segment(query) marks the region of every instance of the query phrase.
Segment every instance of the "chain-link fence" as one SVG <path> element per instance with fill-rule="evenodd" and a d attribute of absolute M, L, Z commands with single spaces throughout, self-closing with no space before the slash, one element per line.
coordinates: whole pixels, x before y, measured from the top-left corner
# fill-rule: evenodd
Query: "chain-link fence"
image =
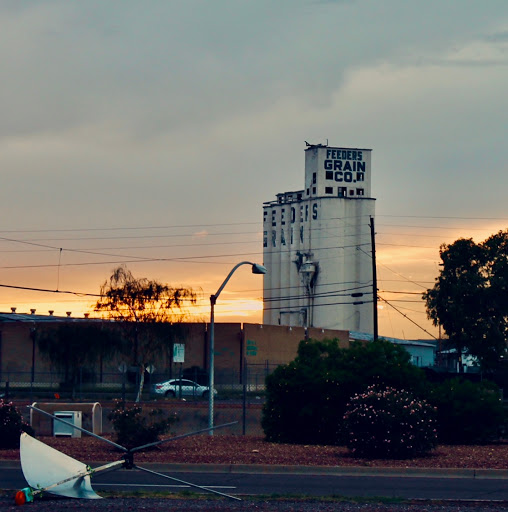
<path fill-rule="evenodd" d="M 80 371 L 74 381 L 66 381 L 63 375 L 57 372 L 2 372 L 0 384 L 0 397 L 8 399 L 13 397 L 34 400 L 49 399 L 96 400 L 105 400 L 120 399 L 129 401 L 136 398 L 140 384 L 141 374 L 136 368 L 124 368 L 116 373 L 102 373 L 98 375 L 84 370 Z M 216 400 L 237 400 L 253 398 L 259 402 L 264 396 L 266 378 L 279 364 L 266 361 L 262 364 L 244 364 L 243 370 L 216 368 L 214 374 L 214 387 L 217 391 Z M 196 367 L 184 369 L 176 365 L 163 372 L 145 372 L 142 399 L 146 401 L 167 398 L 171 394 L 155 393 L 155 385 L 172 380 L 182 383 L 182 379 L 189 380 L 208 389 L 209 381 L 208 372 Z M 201 388 L 196 387 L 196 392 L 186 393 L 185 400 L 202 400 L 207 397 Z"/>

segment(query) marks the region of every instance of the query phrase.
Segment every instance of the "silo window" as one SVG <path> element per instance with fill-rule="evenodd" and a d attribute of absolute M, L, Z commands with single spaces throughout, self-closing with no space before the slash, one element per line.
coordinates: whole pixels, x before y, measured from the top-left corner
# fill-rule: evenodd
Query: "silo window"
<path fill-rule="evenodd" d="M 313 174 L 313 184 L 316 184 L 317 180 L 317 174 L 315 171 Z"/>
<path fill-rule="evenodd" d="M 325 193 L 328 194 L 333 194 L 333 187 L 325 187 Z"/>
<path fill-rule="evenodd" d="M 345 187 L 338 187 L 338 196 L 341 197 L 345 197 L 347 194 L 347 188 Z"/>
<path fill-rule="evenodd" d="M 327 180 L 333 180 L 333 171 L 326 171 L 326 172 L 325 176 Z"/>
<path fill-rule="evenodd" d="M 356 194 L 359 196 L 363 196 L 364 194 L 364 190 L 363 188 L 360 188 L 356 189 Z"/>
<path fill-rule="evenodd" d="M 313 194 L 316 194 L 316 187 L 313 187 L 312 192 L 313 190 Z"/>
<path fill-rule="evenodd" d="M 349 192 L 349 195 L 352 196 L 354 195 L 354 191 L 352 188 Z"/>

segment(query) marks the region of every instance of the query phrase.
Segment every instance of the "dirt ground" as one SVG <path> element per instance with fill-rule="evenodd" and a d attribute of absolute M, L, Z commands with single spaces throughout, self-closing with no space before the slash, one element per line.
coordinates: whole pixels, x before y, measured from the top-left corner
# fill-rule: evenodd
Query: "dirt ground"
<path fill-rule="evenodd" d="M 508 442 L 477 446 L 447 445 L 439 446 L 428 456 L 419 458 L 398 460 L 370 459 L 353 458 L 345 447 L 333 446 L 279 444 L 266 442 L 262 437 L 250 436 L 217 435 L 211 436 L 205 434 L 167 442 L 152 450 L 136 454 L 136 462 L 208 464 L 243 464 L 329 466 L 343 467 L 347 466 L 444 468 L 505 469 L 508 458 Z M 84 463 L 119 460 L 121 453 L 115 447 L 95 438 L 87 436 L 79 439 L 47 437 L 37 438 L 41 441 Z M 0 450 L 0 460 L 19 460 L 19 449 Z"/>
<path fill-rule="evenodd" d="M 100 500 L 82 500 L 47 497 L 25 506 L 35 508 L 42 512 L 58 512 L 80 510 L 114 512 L 136 511 L 141 510 L 147 512 L 173 510 L 180 512 L 251 512 L 333 512 L 337 511 L 348 512 L 417 512 L 466 512 L 470 511 L 483 512 L 504 511 L 508 510 L 508 503 L 472 502 L 468 503 L 452 502 L 429 502 L 425 501 L 393 503 L 347 502 L 342 501 L 308 500 L 245 499 L 242 503 L 219 499 L 184 499 L 142 498 L 107 498 Z M 17 511 L 23 510 L 13 502 L 13 496 L 0 496 L 0 510 Z"/>

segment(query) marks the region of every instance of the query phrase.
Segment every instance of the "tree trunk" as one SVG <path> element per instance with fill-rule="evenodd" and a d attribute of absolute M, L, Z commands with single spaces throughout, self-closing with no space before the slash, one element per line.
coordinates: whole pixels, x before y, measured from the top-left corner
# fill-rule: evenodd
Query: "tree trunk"
<path fill-rule="evenodd" d="M 141 372 L 140 379 L 138 392 L 135 403 L 140 403 L 141 399 L 143 391 L 144 383 L 145 369 L 144 364 L 140 366 L 140 374 Z"/>

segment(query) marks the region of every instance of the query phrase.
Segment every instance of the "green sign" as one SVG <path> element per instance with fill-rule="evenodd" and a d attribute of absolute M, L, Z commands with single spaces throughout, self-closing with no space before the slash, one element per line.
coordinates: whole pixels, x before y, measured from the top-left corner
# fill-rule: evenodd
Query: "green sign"
<path fill-rule="evenodd" d="M 252 340 L 247 340 L 246 353 L 247 356 L 257 356 L 257 345 L 256 341 Z"/>

